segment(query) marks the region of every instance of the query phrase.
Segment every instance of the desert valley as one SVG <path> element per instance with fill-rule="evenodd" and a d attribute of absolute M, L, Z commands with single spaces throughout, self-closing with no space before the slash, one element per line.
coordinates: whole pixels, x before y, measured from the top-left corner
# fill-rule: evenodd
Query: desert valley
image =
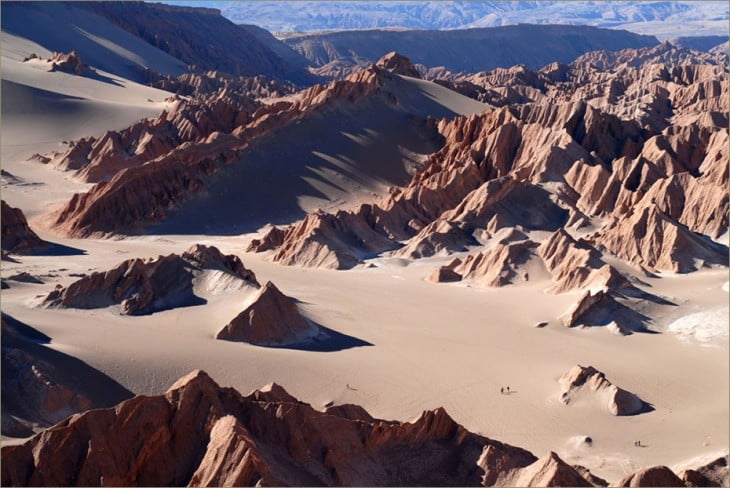
<path fill-rule="evenodd" d="M 463 27 L 356 28 L 268 32 L 266 2 L 260 2 L 261 23 L 226 19 L 211 1 L 188 6 L 138 2 L 1 2 L 2 272 L 2 445 L 0 468 L 2 486 L 359 485 L 392 486 L 727 486 L 730 415 L 729 133 L 729 64 L 726 2 L 670 2 L 673 16 L 660 17 L 651 2 L 636 2 L 624 25 L 484 24 L 517 15 L 496 1 L 497 10 Z M 684 14 L 697 35 L 665 34 Z M 427 17 L 381 1 L 388 15 Z M 442 1 L 443 22 L 453 4 Z"/>

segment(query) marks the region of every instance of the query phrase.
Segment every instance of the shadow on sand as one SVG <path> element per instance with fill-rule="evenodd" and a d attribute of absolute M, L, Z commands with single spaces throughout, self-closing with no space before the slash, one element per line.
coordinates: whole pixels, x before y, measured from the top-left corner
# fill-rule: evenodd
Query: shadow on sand
<path fill-rule="evenodd" d="M 42 419 L 38 419 L 33 406 L 27 404 L 22 393 L 25 368 L 37 363 L 42 363 L 51 374 L 54 382 L 91 400 L 93 408 L 108 408 L 132 397 L 133 393 L 105 374 L 80 360 L 46 346 L 51 341 L 50 337 L 4 313 L 2 313 L 2 386 L 1 400 L 3 416 L 11 416 L 43 424 Z M 19 350 L 29 356 L 28 363 L 18 363 L 17 359 L 12 359 L 10 353 L 14 350 Z M 12 436 L 14 432 L 5 432 L 5 423 L 3 423 L 3 434 Z M 28 435 L 33 433 L 24 432 Z"/>
<path fill-rule="evenodd" d="M 334 352 L 358 347 L 369 346 L 373 346 L 373 344 L 358 338 L 341 333 L 318 324 L 314 323 L 321 332 L 315 337 L 301 343 L 276 346 L 266 346 L 272 348 L 297 350 L 315 352 Z"/>

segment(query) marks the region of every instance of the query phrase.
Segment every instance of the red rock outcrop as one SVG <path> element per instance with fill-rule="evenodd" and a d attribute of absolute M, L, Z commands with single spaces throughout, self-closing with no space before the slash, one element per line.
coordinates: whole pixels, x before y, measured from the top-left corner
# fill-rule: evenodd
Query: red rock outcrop
<path fill-rule="evenodd" d="M 621 487 L 681 487 L 685 486 L 684 482 L 666 466 L 656 466 L 645 468 L 630 474 L 618 481 L 616 486 Z"/>
<path fill-rule="evenodd" d="M 538 487 L 559 487 L 563 486 L 582 487 L 589 487 L 594 486 L 572 467 L 559 458 L 558 455 L 551 451 L 545 456 L 529 466 L 521 469 L 516 472 L 512 486 Z"/>
<path fill-rule="evenodd" d="M 228 133 L 250 121 L 253 114 L 261 105 L 247 96 L 231 97 L 225 92 L 203 98 L 188 100 L 178 100 L 171 109 L 163 111 L 158 117 L 152 120 L 143 120 L 122 131 L 108 131 L 100 138 L 90 137 L 70 142 L 67 151 L 36 157 L 62 170 L 74 170 L 79 179 L 86 182 L 97 182 L 110 180 L 123 169 L 138 167 L 166 154 L 185 143 L 204 142 L 215 132 Z"/>
<path fill-rule="evenodd" d="M 32 251 L 47 245 L 29 226 L 27 221 L 21 209 L 12 207 L 3 200 L 1 202 L 1 213 L 0 218 L 1 228 L 0 241 L 3 251 L 22 254 Z"/>
<path fill-rule="evenodd" d="M 714 486 L 719 487 L 728 485 L 729 478 L 728 459 L 727 455 L 713 460 L 707 463 L 695 466 L 692 468 L 686 469 L 678 473 L 678 477 L 682 479 L 687 486 Z"/>
<path fill-rule="evenodd" d="M 178 380 L 161 396 L 137 396 L 110 408 L 92 410 L 72 416 L 21 444 L 1 447 L 0 482 L 5 486 L 75 486 L 108 485 L 137 486 L 319 485 L 422 486 L 591 486 L 589 480 L 606 485 L 583 467 L 569 467 L 553 451 L 538 460 L 531 452 L 468 432 L 441 408 L 425 412 L 411 423 L 373 419 L 363 408 L 348 404 L 319 411 L 289 395 L 281 386 L 272 384 L 245 397 L 233 389 L 221 387 L 199 369 Z M 621 480 L 619 486 L 675 486 L 677 478 L 667 467 L 643 469 Z M 708 464 L 705 473 L 715 472 L 720 461 Z"/>
<path fill-rule="evenodd" d="M 396 74 L 407 76 L 415 78 L 420 78 L 420 75 L 412 62 L 406 57 L 394 51 L 385 55 L 375 63 L 375 66 L 387 70 Z"/>
<path fill-rule="evenodd" d="M 282 244 L 276 250 L 273 259 L 281 264 L 320 267 L 332 269 L 348 269 L 360 262 L 361 256 L 378 253 L 392 248 L 396 245 L 372 229 L 367 223 L 371 207 L 364 204 L 356 214 L 342 211 L 333 215 L 322 212 L 310 214 L 300 224 L 285 229 L 281 240 Z M 264 242 L 276 241 L 270 234 L 279 232 L 274 229 L 264 237 Z M 254 247 L 253 250 L 257 251 L 263 247 Z"/>
<path fill-rule="evenodd" d="M 267 346 L 292 344 L 310 339 L 318 334 L 318 328 L 301 315 L 295 302 L 289 297 L 280 292 L 273 283 L 268 282 L 249 300 L 250 304 L 228 324 L 216 334 L 216 339 L 235 341 Z"/>
<path fill-rule="evenodd" d="M 563 229 L 559 229 L 544 241 L 538 249 L 539 253 L 548 269 L 552 275 L 554 284 L 549 290 L 555 293 L 584 288 L 615 289 L 624 288 L 630 286 L 629 281 L 614 268 L 603 261 L 599 252 L 584 240 L 576 240 Z"/>
<path fill-rule="evenodd" d="M 230 388 L 221 388 L 203 372 L 195 371 L 177 382 L 162 396 L 132 398 L 110 409 L 93 410 L 70 418 L 22 444 L 2 447 L 1 481 L 4 486 L 81 486 L 88 485 L 165 486 L 221 484 L 350 485 L 446 485 L 479 486 L 483 480 L 495 480 L 500 487 L 514 478 L 513 473 L 535 462 L 536 458 L 527 451 L 470 433 L 451 419 L 443 409 L 428 411 L 412 422 L 402 423 L 359 418 L 354 420 L 338 411 L 320 412 L 294 399 L 272 400 L 252 395 L 245 397 Z M 550 478 L 561 479 L 570 471 L 551 455 L 547 473 L 540 469 L 536 482 Z"/>
<path fill-rule="evenodd" d="M 592 238 L 598 246 L 625 260 L 649 269 L 685 273 L 710 265 L 720 265 L 727 266 L 728 262 L 727 248 L 711 241 L 706 237 L 695 234 L 686 227 L 664 213 L 655 205 L 646 205 L 636 209 L 623 218 L 614 220 L 605 231 Z"/>
<path fill-rule="evenodd" d="M 609 483 L 605 480 L 591 473 L 586 467 L 579 465 L 571 465 L 583 478 L 596 487 L 608 487 Z"/>
<path fill-rule="evenodd" d="M 491 287 L 498 287 L 512 284 L 518 281 L 530 281 L 530 268 L 542 275 L 547 274 L 552 276 L 553 284 L 548 291 L 552 293 L 561 293 L 578 289 L 622 291 L 634 290 L 633 284 L 613 267 L 604 262 L 599 252 L 583 239 L 576 241 L 562 228 L 553 233 L 539 245 L 517 229 L 508 227 L 490 237 L 484 250 L 466 256 L 458 262 L 438 268 L 428 280 L 435 282 L 468 280 L 475 284 Z M 592 305 L 587 303 L 575 311 L 569 321 L 574 324 Z M 399 250 L 395 255 L 404 255 L 403 250 L 410 248 L 409 253 L 410 257 L 418 257 L 413 250 L 413 238 L 406 247 Z M 445 219 L 436 222 L 449 223 Z M 454 245 L 449 248 L 454 251 Z"/>
<path fill-rule="evenodd" d="M 483 286 L 498 287 L 514 283 L 518 279 L 525 281 L 530 279 L 521 269 L 526 263 L 535 257 L 535 250 L 538 244 L 528 239 L 503 244 L 497 243 L 487 251 L 469 255 L 464 258 L 461 264 L 455 267 L 454 271 L 465 279 L 470 279 Z"/>
<path fill-rule="evenodd" d="M 185 73 L 176 77 L 148 72 L 148 85 L 182 96 L 201 98 L 213 96 L 220 96 L 225 93 L 229 97 L 251 97 L 256 99 L 276 97 L 280 97 L 294 93 L 297 89 L 292 83 L 267 78 L 261 75 L 251 76 L 236 76 L 220 71 L 209 70 L 211 71 Z"/>
<path fill-rule="evenodd" d="M 677 46 L 668 41 L 651 47 L 636 49 L 627 49 L 616 51 L 593 51 L 580 56 L 571 64 L 576 65 L 590 65 L 600 70 L 607 70 L 622 66 L 638 68 L 650 65 L 661 64 L 667 64 L 671 66 L 679 66 L 689 64 L 718 64 L 718 57 L 704 52 L 691 50 Z"/>
<path fill-rule="evenodd" d="M 594 293 L 588 290 L 582 296 L 570 309 L 565 315 L 565 319 L 563 322 L 566 327 L 574 327 L 580 324 L 581 318 L 587 313 L 593 309 L 607 302 L 608 307 L 612 307 L 614 302 L 611 296 L 604 290 L 599 290 Z"/>
<path fill-rule="evenodd" d="M 642 412 L 646 404 L 636 395 L 612 384 L 603 373 L 590 366 L 586 367 L 577 365 L 560 377 L 558 381 L 561 387 L 560 400 L 567 405 L 579 392 L 589 388 L 591 392 L 595 393 L 604 406 L 611 414 L 619 416 L 628 415 L 634 415 Z"/>
<path fill-rule="evenodd" d="M 119 305 L 121 313 L 131 315 L 147 314 L 171 308 L 199 303 L 201 299 L 197 294 L 209 292 L 218 292 L 222 288 L 241 288 L 247 286 L 258 288 L 258 283 L 253 272 L 245 268 L 239 258 L 233 255 L 223 255 L 217 248 L 195 244 L 181 255 L 174 254 L 146 260 L 137 258 L 122 262 L 117 267 L 105 272 L 95 272 L 65 287 L 58 287 L 45 298 L 44 303 L 51 306 L 91 309 Z"/>
<path fill-rule="evenodd" d="M 144 165 L 117 173 L 110 181 L 98 183 L 86 193 L 75 193 L 69 202 L 52 214 L 53 223 L 58 230 L 77 237 L 88 237 L 92 235 L 109 235 L 121 230 L 140 230 L 142 224 L 161 221 L 170 209 L 183 202 L 189 195 L 202 192 L 206 178 L 237 157 L 233 148 L 237 142 L 234 137 L 215 132 L 205 142 L 182 146 Z"/>
<path fill-rule="evenodd" d="M 82 63 L 80 55 L 74 50 L 68 53 L 54 52 L 50 59 L 52 71 L 62 71 L 77 75 L 82 75 L 87 71 L 88 66 Z"/>
<path fill-rule="evenodd" d="M 469 83 L 522 100 L 474 115 L 424 123 L 435 127 L 444 144 L 426 160 L 405 186 L 396 188 L 379 201 L 348 210 L 314 213 L 292 226 L 273 229 L 250 245 L 250 251 L 271 251 L 271 259 L 283 264 L 348 269 L 365 259 L 392 250 L 395 257 L 418 258 L 464 250 L 477 245 L 489 246 L 489 236 L 502 228 L 520 225 L 523 229 L 557 232 L 537 250 L 555 280 L 553 291 L 624 286 L 623 277 L 598 256 L 602 250 L 645 268 L 688 272 L 704 265 L 727 265 L 727 249 L 693 233 L 716 238 L 727 232 L 730 205 L 727 193 L 727 74 L 706 56 L 665 45 L 615 54 L 597 53 L 569 65 L 551 65 L 538 72 L 519 67 L 478 74 Z M 212 174 L 237 159 L 250 141 L 313 114 L 323 114 L 385 92 L 389 74 L 377 64 L 342 81 L 314 87 L 256 111 L 249 123 L 238 127 L 231 135 L 188 146 L 96 187 L 84 196 L 77 196 L 55 215 L 57 227 L 73 235 L 82 236 L 131 228 L 164 219 L 168 213 L 203 191 Z M 565 231 L 593 226 L 593 232 L 587 240 L 565 239 Z M 391 54 L 379 63 L 399 69 L 408 64 Z"/>

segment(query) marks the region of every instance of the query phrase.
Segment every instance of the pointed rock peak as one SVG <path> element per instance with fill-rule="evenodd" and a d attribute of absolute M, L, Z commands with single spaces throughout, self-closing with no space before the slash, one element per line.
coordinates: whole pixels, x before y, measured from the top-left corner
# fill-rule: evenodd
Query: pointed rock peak
<path fill-rule="evenodd" d="M 220 387 L 204 370 L 196 369 L 179 379 L 165 392 L 168 393 L 179 390 L 187 390 L 192 388 L 197 389 L 220 389 Z"/>
<path fill-rule="evenodd" d="M 316 336 L 319 332 L 319 328 L 304 318 L 297 307 L 295 300 L 285 295 L 271 282 L 267 282 L 250 300 L 248 306 L 216 335 L 216 339 L 244 342 L 263 346 L 286 345 L 304 341 Z"/>
<path fill-rule="evenodd" d="M 267 281 L 259 292 L 259 296 L 265 296 L 269 295 L 279 297 L 286 297 L 271 281 Z"/>
<path fill-rule="evenodd" d="M 375 66 L 393 72 L 393 73 L 416 78 L 420 78 L 420 75 L 411 61 L 406 57 L 394 51 L 385 55 L 375 63 Z"/>
<path fill-rule="evenodd" d="M 514 486 L 583 486 L 588 487 L 592 485 L 586 480 L 573 468 L 562 460 L 556 453 L 552 451 L 534 463 L 521 470 Z"/>
<path fill-rule="evenodd" d="M 426 410 L 416 419 L 412 423 L 413 425 L 430 432 L 437 433 L 444 435 L 451 433 L 455 429 L 459 427 L 459 425 L 446 411 L 443 407 L 439 407 L 433 410 Z"/>
<path fill-rule="evenodd" d="M 259 389 L 254 391 L 251 395 L 256 401 L 271 402 L 294 403 L 298 403 L 297 399 L 286 391 L 282 386 L 274 382 L 272 382 Z"/>
<path fill-rule="evenodd" d="M 545 455 L 529 467 L 537 470 L 541 470 L 562 469 L 568 468 L 572 470 L 573 468 L 563 461 L 554 451 L 551 451 Z"/>

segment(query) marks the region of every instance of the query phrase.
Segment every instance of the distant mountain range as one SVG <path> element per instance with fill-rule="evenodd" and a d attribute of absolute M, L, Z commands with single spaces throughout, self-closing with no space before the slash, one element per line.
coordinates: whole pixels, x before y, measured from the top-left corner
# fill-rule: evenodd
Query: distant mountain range
<path fill-rule="evenodd" d="M 414 29 L 438 30 L 513 25 L 520 23 L 586 25 L 630 30 L 637 33 L 655 35 L 661 40 L 682 36 L 728 35 L 729 7 L 726 1 L 493 1 L 434 1 L 426 2 L 404 1 L 249 1 L 219 1 L 205 2 L 206 6 L 220 9 L 223 16 L 237 23 L 254 24 L 273 32 L 367 29 L 395 27 Z M 193 1 L 171 1 L 177 5 L 201 5 Z"/>
<path fill-rule="evenodd" d="M 536 70 L 552 62 L 568 63 L 584 53 L 599 50 L 617 51 L 622 49 L 654 46 L 659 43 L 655 37 L 621 31 L 585 26 L 559 25 L 517 25 L 511 26 L 440 31 L 436 30 L 357 30 L 316 34 L 292 35 L 283 41 L 302 56 L 314 67 L 324 67 L 319 72 L 327 77 L 331 68 L 340 69 L 344 66 L 362 66 L 372 63 L 390 51 L 396 51 L 409 57 L 413 62 L 429 67 L 442 67 L 455 72 L 477 72 L 521 64 Z"/>

